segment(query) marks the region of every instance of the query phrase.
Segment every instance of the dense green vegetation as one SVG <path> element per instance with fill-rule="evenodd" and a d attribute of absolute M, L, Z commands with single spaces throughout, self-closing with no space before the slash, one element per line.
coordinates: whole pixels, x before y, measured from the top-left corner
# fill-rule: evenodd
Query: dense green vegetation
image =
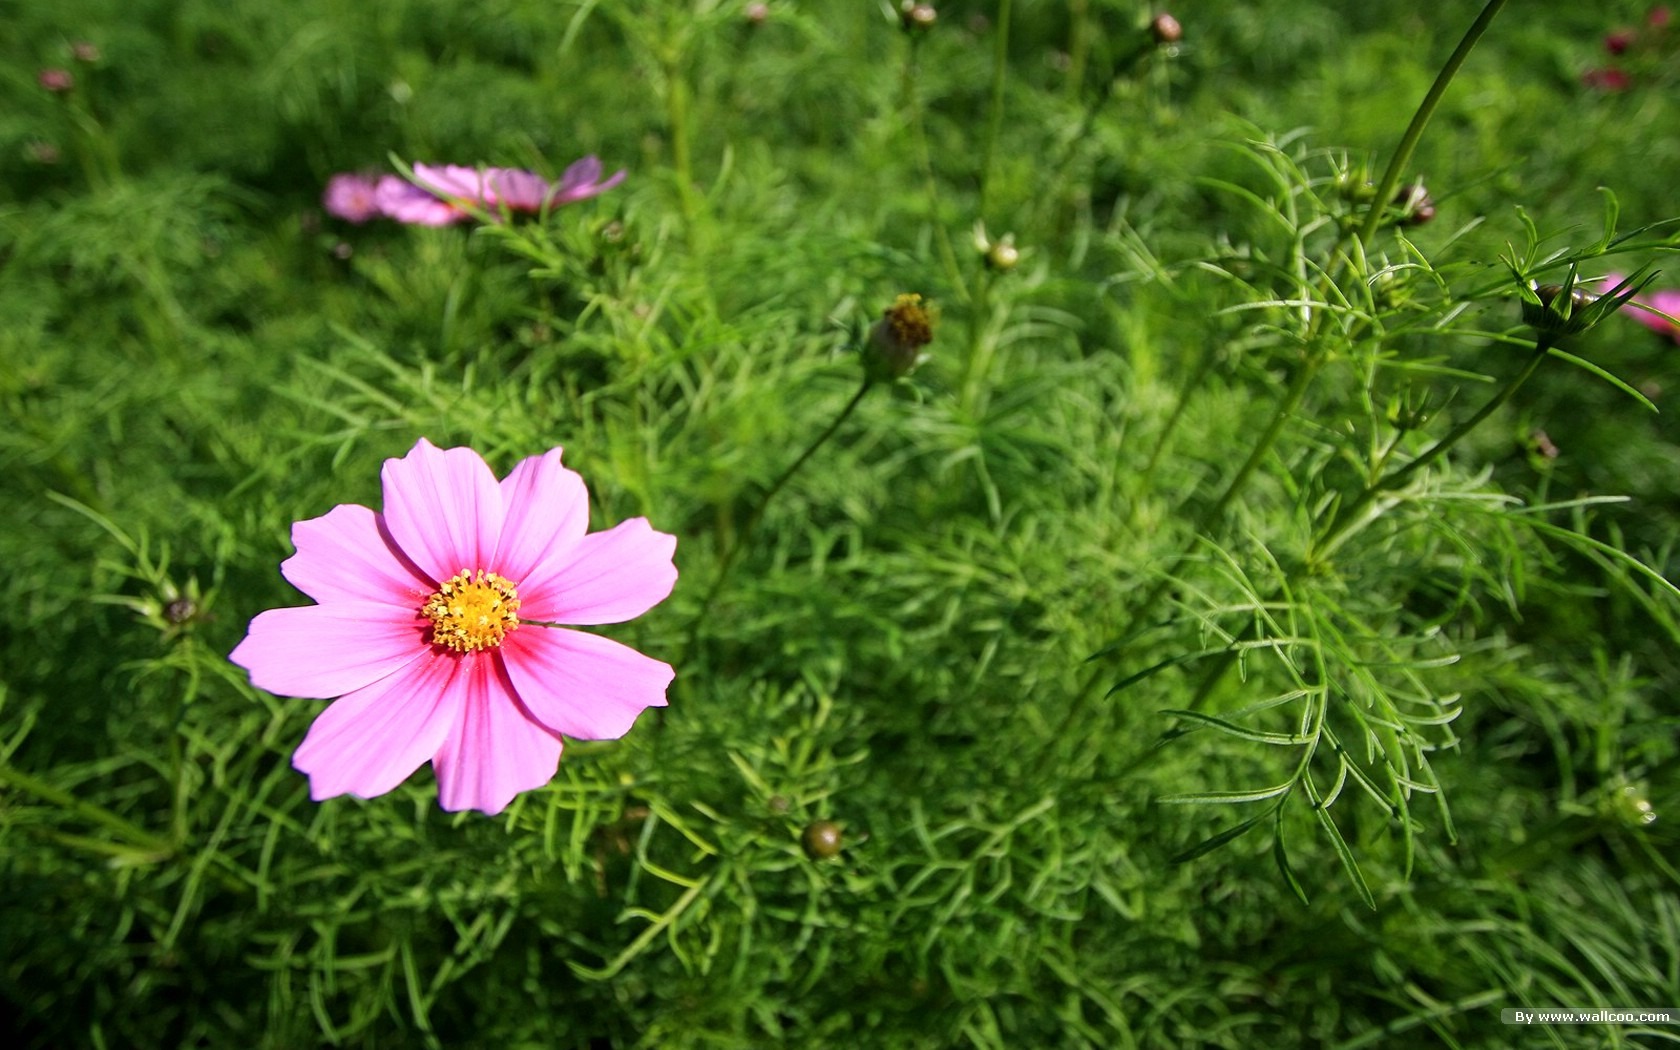
<path fill-rule="evenodd" d="M 1121 0 L 942 3 L 931 27 L 907 29 L 893 5 L 702 1 L 0 2 L 0 501 L 0 998 L 19 1047 L 381 1047 L 1650 1045 L 1674 1027 L 1509 1028 L 1501 1008 L 1680 1006 L 1678 498 L 1675 342 L 1575 285 L 1616 271 L 1675 288 L 1678 28 L 1649 24 L 1645 5 L 1510 5 L 1475 43 L 1408 157 L 1406 128 L 1483 5 L 1210 0 L 1180 11 L 1181 41 L 1150 31 L 1154 9 Z M 677 667 L 669 703 L 616 742 L 569 742 L 557 778 L 496 817 L 442 812 L 429 768 L 384 797 L 315 802 L 289 758 L 323 704 L 262 693 L 226 658 L 258 611 L 305 602 L 278 574 L 293 523 L 347 502 L 378 507 L 380 465 L 421 438 L 478 449 L 499 471 L 558 444 L 590 485 L 595 528 L 640 515 L 679 537 L 674 596 L 607 634 Z M 539 219 L 426 228 L 322 214 L 328 177 L 424 162 L 560 170 L 591 153 L 627 182 Z M 925 295 L 941 313 L 926 364 L 859 393 L 864 334 L 901 292 Z M 1603 40 L 1620 25 L 1638 30 L 1619 56 Z"/>

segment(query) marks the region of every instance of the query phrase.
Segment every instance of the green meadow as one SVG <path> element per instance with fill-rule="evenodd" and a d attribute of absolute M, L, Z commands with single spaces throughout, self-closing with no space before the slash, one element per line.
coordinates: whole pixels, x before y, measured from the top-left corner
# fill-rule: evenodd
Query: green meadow
<path fill-rule="evenodd" d="M 1166 11 L 1128 0 L 973 0 L 900 10 L 895 0 L 393 0 L 0 2 L 0 1027 L 18 1048 L 1475 1047 L 1661 1046 L 1680 1041 L 1680 1023 L 1508 1024 L 1502 1010 L 1680 1008 L 1680 331 L 1649 306 L 1680 285 L 1680 25 L 1651 3 L 1205 1 Z M 291 757 L 326 703 L 263 692 L 227 657 L 263 610 L 310 603 L 281 576 L 295 522 L 381 500 L 380 467 L 420 440 L 477 450 L 499 474 L 557 445 L 588 484 L 593 529 L 640 517 L 677 538 L 675 592 L 643 616 L 591 629 L 675 667 L 667 699 L 618 740 L 567 740 L 557 775 L 496 815 L 445 812 L 429 765 L 385 795 L 315 800 Z M 481 208 L 451 226 L 346 220 L 322 208 L 334 174 L 409 177 L 416 163 L 528 169 L 550 179 L 590 154 L 623 184 L 531 216 Z M 930 344 L 883 346 L 884 315 L 911 294 L 934 320 Z"/>

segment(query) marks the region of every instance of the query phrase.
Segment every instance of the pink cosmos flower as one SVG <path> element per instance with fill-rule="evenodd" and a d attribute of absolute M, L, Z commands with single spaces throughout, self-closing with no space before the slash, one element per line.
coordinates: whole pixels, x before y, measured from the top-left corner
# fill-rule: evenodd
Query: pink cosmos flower
<path fill-rule="evenodd" d="M 556 185 L 527 170 L 495 167 L 480 169 L 456 165 L 414 164 L 414 182 L 391 175 L 380 180 L 375 194 L 382 213 L 403 223 L 440 226 L 465 221 L 477 211 L 494 218 L 505 208 L 509 212 L 539 213 L 546 207 L 556 207 L 600 194 L 624 181 L 626 173 L 621 170 L 605 181 L 600 180 L 602 168 L 598 158 L 589 155 L 568 167 Z"/>
<path fill-rule="evenodd" d="M 637 617 L 668 596 L 676 580 L 673 536 L 655 531 L 643 517 L 588 535 L 587 489 L 579 475 L 561 465 L 561 448 L 522 461 L 499 483 L 480 455 L 468 448 L 439 449 L 422 438 L 408 454 L 383 465 L 383 512 L 347 504 L 293 526 L 295 553 L 280 566 L 287 579 L 319 604 L 260 612 L 229 659 L 248 670 L 254 686 L 284 695 L 335 700 L 316 718 L 292 762 L 309 777 L 316 801 L 347 793 L 366 798 L 390 792 L 428 759 L 434 766 L 442 808 L 499 813 L 517 793 L 545 784 L 556 773 L 564 735 L 585 739 L 620 738 L 647 707 L 664 706 L 672 667 L 596 634 L 548 626 L 614 623 Z"/>
<path fill-rule="evenodd" d="M 1648 328 L 1680 343 L 1680 328 L 1654 311 L 1676 318 L 1680 318 L 1680 290 L 1660 290 L 1637 296 L 1626 304 L 1631 317 Z M 1602 279 L 1601 286 L 1606 289 L 1614 288 L 1624 280 L 1625 276 L 1619 273 L 1610 273 Z"/>
<path fill-rule="evenodd" d="M 381 214 L 376 195 L 377 183 L 375 179 L 361 174 L 342 173 L 332 176 L 328 181 L 322 197 L 322 206 L 328 214 L 359 225 Z"/>

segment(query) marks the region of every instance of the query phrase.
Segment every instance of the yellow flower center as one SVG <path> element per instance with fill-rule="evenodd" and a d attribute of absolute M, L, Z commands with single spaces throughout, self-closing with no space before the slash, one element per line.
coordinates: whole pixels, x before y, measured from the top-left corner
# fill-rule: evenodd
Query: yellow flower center
<path fill-rule="evenodd" d="M 470 652 L 500 646 L 506 634 L 520 626 L 517 614 L 520 605 L 515 584 L 501 576 L 481 570 L 474 572 L 463 569 L 440 586 L 427 600 L 420 612 L 433 623 L 433 643 L 460 652 Z"/>

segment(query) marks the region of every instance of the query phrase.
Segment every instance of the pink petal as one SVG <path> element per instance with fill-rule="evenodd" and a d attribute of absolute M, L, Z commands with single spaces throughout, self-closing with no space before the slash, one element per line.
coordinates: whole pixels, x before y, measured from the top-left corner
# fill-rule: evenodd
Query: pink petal
<path fill-rule="evenodd" d="M 375 204 L 379 213 L 400 222 L 431 226 L 444 226 L 463 221 L 469 217 L 465 211 L 396 176 L 383 176 L 375 187 Z"/>
<path fill-rule="evenodd" d="M 588 493 L 581 476 L 561 465 L 562 449 L 556 447 L 543 455 L 522 460 L 500 484 L 505 515 L 499 546 L 494 557 L 495 571 L 519 585 L 545 562 L 567 560 L 588 529 Z"/>
<path fill-rule="evenodd" d="M 428 655 L 395 674 L 346 696 L 329 705 L 316 719 L 293 757 L 293 766 L 310 777 L 312 799 L 319 800 L 347 793 L 367 798 L 391 791 L 437 751 L 458 719 L 469 691 L 463 682 L 472 677 L 473 667 L 491 667 L 490 661 Z"/>
<path fill-rule="evenodd" d="M 281 573 L 303 593 L 320 603 L 366 600 L 419 609 L 436 586 L 404 559 L 382 528 L 376 513 L 359 505 L 348 504 L 335 507 L 325 515 L 295 523 L 291 534 L 296 553 L 281 564 Z"/>
<path fill-rule="evenodd" d="M 364 223 L 379 214 L 376 198 L 376 181 L 368 176 L 350 173 L 341 173 L 330 177 L 323 193 L 323 208 L 329 214 L 356 224 Z"/>
<path fill-rule="evenodd" d="M 604 182 L 598 181 L 603 169 L 598 157 L 591 155 L 581 159 L 570 166 L 563 172 L 550 200 L 551 205 L 556 207 L 598 195 L 620 184 L 626 177 L 626 171 L 620 170 Z"/>
<path fill-rule="evenodd" d="M 622 622 L 639 616 L 670 595 L 678 575 L 672 559 L 676 542 L 675 536 L 653 530 L 645 517 L 626 520 L 614 528 L 582 537 L 571 557 L 545 563 L 524 580 L 520 590 L 522 619 L 584 625 Z"/>
<path fill-rule="evenodd" d="M 532 716 L 553 731 L 582 739 L 615 739 L 624 735 L 644 708 L 666 706 L 665 690 L 675 676 L 671 666 L 612 640 L 583 632 L 526 625 L 509 635 L 501 647 L 502 664 L 515 691 Z"/>
<path fill-rule="evenodd" d="M 386 460 L 382 474 L 384 494 L 383 519 L 389 534 L 403 554 L 435 582 L 441 582 L 463 570 L 491 569 L 503 522 L 502 494 L 492 471 L 470 447 L 439 450 L 423 437 L 406 457 Z"/>
<path fill-rule="evenodd" d="M 418 163 L 412 166 L 416 184 L 438 196 L 460 198 L 470 203 L 481 204 L 485 202 L 484 178 L 477 169 L 458 165 L 430 165 Z"/>
<path fill-rule="evenodd" d="M 318 699 L 344 695 L 386 678 L 428 652 L 431 625 L 419 617 L 416 610 L 367 601 L 339 601 L 329 605 L 283 608 L 262 612 L 252 620 L 246 637 L 228 658 L 249 671 L 253 686 L 282 695 Z"/>
<path fill-rule="evenodd" d="M 488 169 L 485 176 L 491 191 L 489 195 L 493 203 L 504 205 L 514 211 L 536 212 L 541 210 L 544 199 L 550 188 L 547 180 L 531 172 L 514 169 Z"/>
<path fill-rule="evenodd" d="M 497 672 L 495 662 L 487 659 L 477 662 L 480 669 L 465 677 L 461 710 L 450 731 L 433 757 L 441 807 L 452 811 L 476 809 L 492 816 L 504 809 L 517 793 L 545 785 L 556 773 L 562 749 L 561 739 L 531 719 L 518 703 L 506 678 Z"/>

